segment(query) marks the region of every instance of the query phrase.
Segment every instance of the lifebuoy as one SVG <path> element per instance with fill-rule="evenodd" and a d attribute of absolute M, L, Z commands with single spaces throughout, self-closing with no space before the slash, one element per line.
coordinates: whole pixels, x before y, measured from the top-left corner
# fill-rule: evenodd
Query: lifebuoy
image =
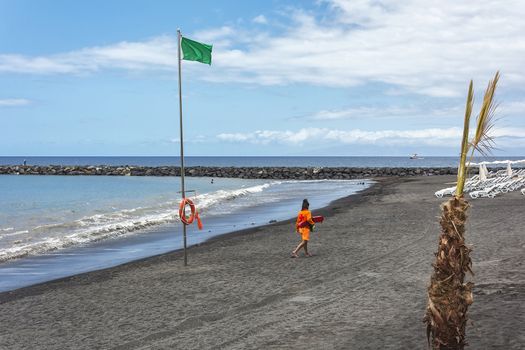
<path fill-rule="evenodd" d="M 199 230 L 203 230 L 203 226 L 201 221 L 197 210 L 195 205 L 191 199 L 187 198 L 183 198 L 180 204 L 179 209 L 179 216 L 182 223 L 186 225 L 189 225 L 193 223 L 196 218 L 197 222 Z M 185 208 L 187 204 L 188 206 L 189 204 L 191 213 L 189 217 L 186 217 L 185 212 Z"/>

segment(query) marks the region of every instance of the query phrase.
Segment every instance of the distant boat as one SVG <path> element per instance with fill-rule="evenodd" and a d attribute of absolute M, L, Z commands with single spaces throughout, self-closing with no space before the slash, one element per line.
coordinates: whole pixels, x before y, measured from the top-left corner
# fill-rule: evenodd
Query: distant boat
<path fill-rule="evenodd" d="M 417 153 L 414 153 L 414 154 L 409 157 L 409 158 L 414 160 L 419 159 L 424 159 L 423 157 L 419 157 Z"/>

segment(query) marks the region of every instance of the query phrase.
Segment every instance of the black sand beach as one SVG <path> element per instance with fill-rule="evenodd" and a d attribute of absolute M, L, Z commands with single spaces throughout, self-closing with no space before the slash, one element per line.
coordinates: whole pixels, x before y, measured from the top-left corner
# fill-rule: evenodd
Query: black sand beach
<path fill-rule="evenodd" d="M 454 181 L 454 176 L 432 176 L 399 179 L 384 179 L 363 193 L 339 200 L 313 214 L 325 214 L 327 219 L 311 237 L 310 249 L 315 257 L 290 259 L 290 253 L 299 240 L 291 221 L 283 222 L 219 237 L 189 250 L 189 267 L 182 267 L 182 252 L 177 252 L 18 290 L 0 295 L 0 349 L 427 349 L 423 319 L 426 303 L 426 290 L 437 245 L 439 205 L 442 201 L 433 197 L 433 192 Z M 466 332 L 471 349 L 525 349 L 525 197 L 517 191 L 496 198 L 471 201 L 470 219 L 467 228 L 467 243 L 473 245 L 474 283 L 474 303 L 470 309 L 471 323 Z"/>

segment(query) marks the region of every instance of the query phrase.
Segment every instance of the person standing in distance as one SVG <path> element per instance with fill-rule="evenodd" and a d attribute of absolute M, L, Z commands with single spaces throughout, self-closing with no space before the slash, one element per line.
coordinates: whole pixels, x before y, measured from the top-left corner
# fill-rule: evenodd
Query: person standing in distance
<path fill-rule="evenodd" d="M 298 215 L 296 222 L 296 232 L 302 235 L 301 236 L 302 240 L 292 253 L 291 256 L 293 259 L 298 257 L 297 253 L 303 248 L 307 257 L 313 256 L 308 252 L 308 246 L 309 236 L 311 231 L 315 225 L 314 221 L 312 219 L 312 215 L 309 209 L 309 203 L 307 199 L 304 199 L 302 203 L 302 208 Z"/>

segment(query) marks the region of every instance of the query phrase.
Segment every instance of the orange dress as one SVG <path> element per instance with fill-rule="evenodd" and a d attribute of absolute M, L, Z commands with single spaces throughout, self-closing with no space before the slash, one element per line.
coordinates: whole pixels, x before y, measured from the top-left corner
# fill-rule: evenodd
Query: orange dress
<path fill-rule="evenodd" d="M 298 214 L 298 216 L 296 222 L 296 227 L 297 231 L 301 234 L 302 238 L 302 240 L 308 241 L 309 239 L 309 235 L 311 230 L 309 224 L 304 227 L 299 227 L 300 223 L 307 222 L 312 225 L 316 224 L 315 223 L 312 219 L 312 215 L 310 211 L 308 210 L 301 210 Z"/>

